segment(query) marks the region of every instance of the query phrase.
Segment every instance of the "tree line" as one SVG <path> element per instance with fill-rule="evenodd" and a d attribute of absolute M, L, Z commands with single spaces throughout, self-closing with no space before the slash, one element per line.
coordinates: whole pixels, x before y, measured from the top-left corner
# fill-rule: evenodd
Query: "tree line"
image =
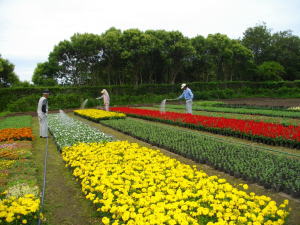
<path fill-rule="evenodd" d="M 36 85 L 48 86 L 57 85 L 117 85 L 130 84 L 134 85 L 147 84 L 188 82 L 233 81 L 259 81 L 300 80 L 300 38 L 289 31 L 283 31 L 272 34 L 270 29 L 264 23 L 254 27 L 248 28 L 241 39 L 235 40 L 223 34 L 210 34 L 206 38 L 200 35 L 192 38 L 185 37 L 180 31 L 148 30 L 144 32 L 138 29 L 130 29 L 123 31 L 112 27 L 100 35 L 88 33 L 80 34 L 76 32 L 70 39 L 59 42 L 49 54 L 48 61 L 37 64 L 31 81 Z"/>

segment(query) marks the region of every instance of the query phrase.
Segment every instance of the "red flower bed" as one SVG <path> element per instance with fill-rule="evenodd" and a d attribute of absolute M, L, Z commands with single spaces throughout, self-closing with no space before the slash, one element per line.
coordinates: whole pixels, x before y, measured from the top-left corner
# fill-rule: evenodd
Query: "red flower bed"
<path fill-rule="evenodd" d="M 300 143 L 300 126 L 284 126 L 280 124 L 276 124 L 263 122 L 258 122 L 250 120 L 231 119 L 227 118 L 217 117 L 212 117 L 172 112 L 168 112 L 162 113 L 156 110 L 150 110 L 133 108 L 125 107 L 115 107 L 111 110 L 134 116 L 138 116 L 146 118 L 153 118 L 166 121 L 170 121 L 178 123 L 195 125 L 196 126 L 201 126 L 205 128 L 214 128 L 222 130 L 228 130 L 245 134 L 252 136 L 257 136 L 270 138 L 274 139 L 276 138 L 295 141 Z"/>
<path fill-rule="evenodd" d="M 20 140 L 33 140 L 32 129 L 30 128 L 7 128 L 5 129 L 1 129 L 0 132 L 0 142 L 4 141 L 8 141 L 15 140 L 13 141 Z"/>

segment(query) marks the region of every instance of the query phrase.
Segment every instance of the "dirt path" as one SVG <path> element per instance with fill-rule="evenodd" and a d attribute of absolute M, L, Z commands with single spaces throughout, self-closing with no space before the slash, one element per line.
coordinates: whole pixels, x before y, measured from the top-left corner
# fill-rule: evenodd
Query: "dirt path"
<path fill-rule="evenodd" d="M 81 121 L 85 122 L 91 126 L 96 128 L 107 134 L 112 135 L 119 140 L 127 140 L 130 142 L 134 142 L 146 147 L 158 149 L 164 154 L 171 157 L 176 159 L 186 164 L 192 165 L 196 165 L 198 169 L 202 170 L 206 173 L 211 176 L 215 175 L 219 177 L 225 178 L 229 183 L 234 184 L 247 183 L 241 179 L 236 178 L 225 173 L 217 170 L 209 166 L 204 164 L 200 164 L 176 154 L 149 144 L 122 133 L 115 130 L 102 125 L 98 123 L 95 123 L 74 115 L 73 113 L 68 113 L 68 115 Z M 249 186 L 249 192 L 254 192 L 259 195 L 265 195 L 269 196 L 274 200 L 279 203 L 283 202 L 284 199 L 289 199 L 292 210 L 289 220 L 287 224 L 292 225 L 299 225 L 300 217 L 300 200 L 292 197 L 284 193 L 280 193 L 270 190 L 268 190 L 263 187 L 256 184 L 249 184 L 248 182 Z"/>
<path fill-rule="evenodd" d="M 45 198 L 44 212 L 47 220 L 45 224 L 50 225 L 88 225 L 101 224 L 99 217 L 96 219 L 96 210 L 89 201 L 84 198 L 79 183 L 75 181 L 70 170 L 66 168 L 60 154 L 57 150 L 57 148 L 51 136 L 49 139 L 47 167 L 47 176 Z M 33 117 L 33 133 L 36 138 L 33 143 L 34 153 L 38 171 L 38 182 L 42 187 L 43 179 L 43 167 L 46 139 L 39 138 L 38 131 L 38 123 L 36 117 Z"/>

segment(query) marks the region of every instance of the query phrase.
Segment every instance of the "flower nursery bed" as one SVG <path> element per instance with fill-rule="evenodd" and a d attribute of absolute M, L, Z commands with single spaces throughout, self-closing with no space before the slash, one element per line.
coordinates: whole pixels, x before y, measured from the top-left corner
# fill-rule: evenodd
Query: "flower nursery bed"
<path fill-rule="evenodd" d="M 162 124 L 154 124 L 127 118 L 126 120 L 118 121 L 120 120 L 102 121 L 101 123 L 128 134 L 148 142 L 154 145 L 164 148 L 200 163 L 206 163 L 214 167 L 219 170 L 226 172 L 237 177 L 241 177 L 246 180 L 264 185 L 267 188 L 272 188 L 286 192 L 295 196 L 300 196 L 300 160 L 293 159 L 259 150 L 254 147 L 223 142 L 214 138 L 201 135 L 191 131 L 184 131 L 179 128 L 165 126 Z"/>
<path fill-rule="evenodd" d="M 59 113 L 57 114 L 52 114 L 48 115 L 48 120 L 49 130 L 52 134 L 59 149 L 61 150 L 63 147 L 72 145 L 78 142 L 96 142 L 109 141 L 113 138 L 109 136 L 100 131 L 89 126 L 75 119 L 71 118 L 64 113 Z"/>
<path fill-rule="evenodd" d="M 36 224 L 39 217 L 40 200 L 39 197 L 39 189 L 37 185 L 35 162 L 33 160 L 32 153 L 33 149 L 31 141 L 11 141 L 17 139 L 22 140 L 15 132 L 10 132 L 11 138 L 7 138 L 4 140 L 10 140 L 5 142 L 0 142 L 0 218 L 0 224 L 12 225 L 19 224 Z M 31 128 L 5 128 L 0 131 L 13 129 L 18 130 L 21 135 L 24 130 L 23 137 L 33 138 Z M 21 120 L 17 120 L 19 127 L 31 125 L 26 122 L 27 120 L 31 121 L 31 118 L 27 118 L 23 124 Z M 27 132 L 31 134 L 27 136 L 25 134 Z M 15 120 L 6 120 L 9 121 L 17 121 Z M 12 126 L 15 126 L 11 123 Z"/>
<path fill-rule="evenodd" d="M 63 148 L 62 154 L 67 166 L 73 169 L 73 174 L 81 184 L 83 193 L 92 201 L 100 215 L 104 224 L 214 224 L 228 223 L 243 224 L 250 222 L 256 224 L 283 224 L 288 214 L 288 201 L 286 200 L 279 205 L 268 196 L 258 196 L 252 192 L 248 193 L 246 184 L 241 187 L 231 185 L 224 179 L 213 176 L 209 176 L 203 172 L 164 155 L 157 150 L 142 147 L 135 143 L 129 143 L 125 141 L 102 143 L 80 143 L 73 146 Z"/>
<path fill-rule="evenodd" d="M 130 116 L 166 123 L 207 131 L 214 133 L 248 139 L 254 141 L 272 145 L 279 145 L 294 148 L 300 148 L 300 126 L 288 126 L 288 127 L 278 124 L 259 122 L 247 120 L 231 119 L 216 117 L 212 117 L 172 112 L 168 112 L 162 113 L 156 110 L 149 110 L 125 107 L 116 107 L 111 110 L 125 113 Z"/>
<path fill-rule="evenodd" d="M 252 114 L 244 114 L 229 112 L 225 112 L 221 110 L 217 112 L 203 110 L 193 107 L 193 114 L 196 115 L 219 117 L 238 119 L 245 120 L 250 120 L 258 122 L 262 121 L 263 122 L 279 124 L 286 126 L 292 125 L 296 126 L 300 125 L 300 118 L 278 117 L 269 116 Z M 177 105 L 172 105 L 166 104 L 165 106 L 165 110 L 168 111 L 174 112 L 185 113 L 186 111 L 185 106 L 178 107 Z M 153 107 L 138 107 L 142 109 L 159 110 L 160 106 L 157 105 Z"/>
<path fill-rule="evenodd" d="M 95 109 L 81 109 L 77 110 L 74 110 L 74 114 L 90 120 L 97 122 L 101 120 L 114 119 L 122 119 L 126 117 L 126 115 L 122 113 L 111 112 L 103 110 Z"/>

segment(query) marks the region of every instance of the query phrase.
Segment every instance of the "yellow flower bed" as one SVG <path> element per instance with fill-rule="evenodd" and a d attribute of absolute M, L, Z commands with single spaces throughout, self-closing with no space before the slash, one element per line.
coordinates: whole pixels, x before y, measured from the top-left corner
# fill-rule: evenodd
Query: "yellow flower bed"
<path fill-rule="evenodd" d="M 17 198 L 13 196 L 6 199 L 4 199 L 0 200 L 0 224 L 33 224 L 30 222 L 37 221 L 38 214 L 40 202 L 40 200 L 36 198 L 33 194 L 28 194 L 24 196 Z"/>
<path fill-rule="evenodd" d="M 74 113 L 81 116 L 93 119 L 94 120 L 108 119 L 115 118 L 124 118 L 127 116 L 123 113 L 112 112 L 96 109 L 81 109 L 79 110 L 74 110 Z"/>
<path fill-rule="evenodd" d="M 288 213 L 287 209 L 288 199 L 278 206 L 269 196 L 257 196 L 254 192 L 249 193 L 231 185 L 225 179 L 221 179 L 216 176 L 209 176 L 203 172 L 164 155 L 157 150 L 142 147 L 135 143 L 129 143 L 125 141 L 102 143 L 83 143 L 70 147 L 65 147 L 62 153 L 67 167 L 73 168 L 73 174 L 81 183 L 83 192 L 96 206 L 102 217 L 102 224 L 122 224 L 168 224 L 172 225 L 179 224 L 185 225 L 194 224 L 250 224 L 254 225 L 267 224 L 283 224 Z M 247 184 L 243 186 L 244 190 L 248 188 Z"/>

